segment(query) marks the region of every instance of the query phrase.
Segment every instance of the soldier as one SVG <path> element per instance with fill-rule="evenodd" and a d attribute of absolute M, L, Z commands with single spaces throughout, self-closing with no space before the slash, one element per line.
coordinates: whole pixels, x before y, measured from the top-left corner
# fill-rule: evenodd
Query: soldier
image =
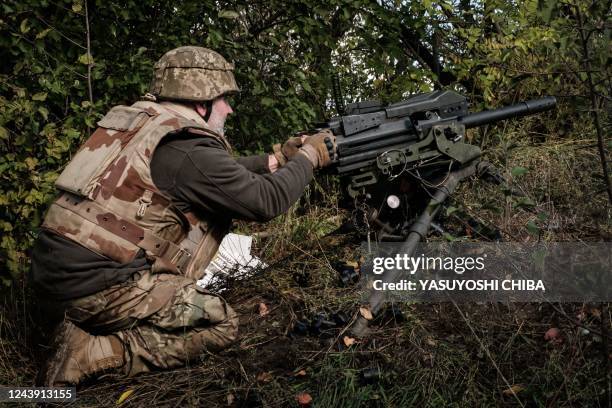
<path fill-rule="evenodd" d="M 156 63 L 150 90 L 145 99 L 130 106 L 115 106 L 99 121 L 97 129 L 76 154 L 55 183 L 61 193 L 48 210 L 33 252 L 31 279 L 45 305 L 47 316 L 57 314 L 62 319 L 54 334 L 53 353 L 39 374 L 39 383 L 49 386 L 75 384 L 108 370 L 129 376 L 155 369 L 180 367 L 205 352 L 223 349 L 237 339 L 238 316 L 221 297 L 200 288 L 195 284 L 214 255 L 233 218 L 266 221 L 284 213 L 299 197 L 312 178 L 314 169 L 326 167 L 335 153 L 335 137 L 327 131 L 303 139 L 291 138 L 270 155 L 233 158 L 229 144 L 223 133 L 225 119 L 233 110 L 225 97 L 238 91 L 232 65 L 216 52 L 204 48 L 191 46 L 170 50 Z"/>

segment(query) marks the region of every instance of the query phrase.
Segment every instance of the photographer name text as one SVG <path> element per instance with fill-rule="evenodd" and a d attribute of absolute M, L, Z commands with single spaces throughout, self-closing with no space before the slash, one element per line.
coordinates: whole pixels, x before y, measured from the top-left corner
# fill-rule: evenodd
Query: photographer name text
<path fill-rule="evenodd" d="M 516 279 L 517 280 L 507 279 L 503 280 L 489 279 L 446 280 L 442 279 L 436 280 L 421 279 L 415 280 L 408 280 L 404 279 L 397 282 L 386 282 L 382 280 L 373 280 L 372 285 L 373 289 L 379 291 L 500 291 L 538 291 L 545 292 L 545 286 L 542 280 Z"/>

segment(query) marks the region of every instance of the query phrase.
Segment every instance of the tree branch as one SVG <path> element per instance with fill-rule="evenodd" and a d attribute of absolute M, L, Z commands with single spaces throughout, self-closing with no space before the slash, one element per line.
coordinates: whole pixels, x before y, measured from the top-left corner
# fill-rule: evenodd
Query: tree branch
<path fill-rule="evenodd" d="M 612 183 L 609 173 L 606 152 L 604 145 L 604 135 L 600 120 L 598 111 L 599 109 L 594 82 L 592 77 L 592 73 L 588 43 L 589 36 L 585 35 L 584 26 L 584 20 L 579 5 L 573 4 L 580 29 L 578 30 L 581 44 L 589 89 L 591 106 L 591 112 L 595 125 L 597 136 L 597 144 L 609 201 L 609 205 L 612 205 Z M 608 305 L 605 301 L 600 304 L 601 320 L 602 342 L 602 356 L 604 360 L 606 379 L 607 396 L 606 405 L 610 406 L 610 396 L 612 389 L 612 378 L 610 371 L 609 345 L 607 320 L 608 314 Z M 611 3 L 608 2 L 608 9 Z"/>
<path fill-rule="evenodd" d="M 86 0 L 84 2 L 85 11 L 86 33 L 87 58 L 88 65 L 87 70 L 88 68 L 87 80 L 90 105 L 90 113 L 93 106 L 93 95 L 91 77 L 92 62 L 92 58 L 90 40 L 90 31 L 88 15 L 88 1 Z"/>

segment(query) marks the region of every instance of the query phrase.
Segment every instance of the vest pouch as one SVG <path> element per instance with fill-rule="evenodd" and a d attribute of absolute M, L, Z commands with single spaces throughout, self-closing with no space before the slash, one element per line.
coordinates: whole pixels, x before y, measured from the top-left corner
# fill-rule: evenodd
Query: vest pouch
<path fill-rule="evenodd" d="M 109 165 L 117 158 L 123 147 L 145 123 L 151 115 L 141 109 L 124 106 L 115 106 L 97 123 L 99 127 L 79 150 L 55 182 L 57 188 L 83 197 L 91 198 L 100 178 L 105 172 Z"/>

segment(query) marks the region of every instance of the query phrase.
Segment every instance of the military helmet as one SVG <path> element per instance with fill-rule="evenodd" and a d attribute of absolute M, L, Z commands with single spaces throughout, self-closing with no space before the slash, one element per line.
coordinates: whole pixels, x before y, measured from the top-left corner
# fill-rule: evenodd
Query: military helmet
<path fill-rule="evenodd" d="M 222 95 L 239 91 L 233 74 L 234 66 L 226 61 L 221 55 L 216 52 L 206 48 L 195 46 L 184 46 L 169 51 L 161 57 L 154 67 L 154 73 L 149 92 L 160 99 L 189 101 L 200 102 L 212 100 Z"/>

